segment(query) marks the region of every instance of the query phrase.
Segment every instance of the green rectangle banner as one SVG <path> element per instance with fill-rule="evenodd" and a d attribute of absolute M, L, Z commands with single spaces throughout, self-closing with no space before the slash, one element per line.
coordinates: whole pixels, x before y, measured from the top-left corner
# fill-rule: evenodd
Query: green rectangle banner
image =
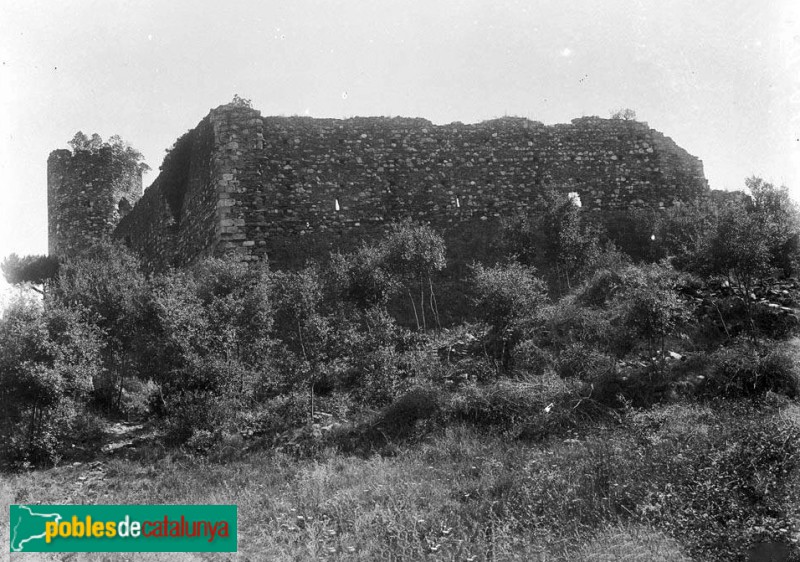
<path fill-rule="evenodd" d="M 237 552 L 237 507 L 233 505 L 10 505 L 10 552 Z"/>

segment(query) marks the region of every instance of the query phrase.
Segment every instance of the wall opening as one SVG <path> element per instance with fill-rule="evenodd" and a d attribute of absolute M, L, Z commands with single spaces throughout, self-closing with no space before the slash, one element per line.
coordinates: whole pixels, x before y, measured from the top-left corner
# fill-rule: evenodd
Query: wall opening
<path fill-rule="evenodd" d="M 118 211 L 121 216 L 125 216 L 132 208 L 130 202 L 124 197 L 119 200 L 118 206 Z"/>

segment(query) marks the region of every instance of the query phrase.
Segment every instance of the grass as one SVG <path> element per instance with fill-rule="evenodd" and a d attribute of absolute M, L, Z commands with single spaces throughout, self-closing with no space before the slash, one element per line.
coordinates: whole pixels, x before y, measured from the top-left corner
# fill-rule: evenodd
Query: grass
<path fill-rule="evenodd" d="M 116 459 L 9 476 L 0 485 L 3 508 L 0 535 L 8 541 L 7 503 L 234 503 L 239 509 L 239 551 L 236 555 L 140 554 L 135 560 L 417 560 L 652 561 L 709 560 L 743 560 L 748 546 L 786 525 L 788 541 L 799 539 L 797 511 L 800 501 L 798 472 L 786 458 L 780 468 L 786 468 L 761 500 L 767 509 L 739 489 L 752 484 L 750 473 L 731 472 L 715 464 L 727 459 L 743 459 L 739 468 L 746 469 L 753 455 L 731 453 L 737 429 L 760 427 L 799 427 L 800 408 L 790 401 L 757 410 L 745 405 L 676 405 L 630 414 L 626 423 L 618 427 L 588 429 L 542 442 L 523 442 L 464 423 L 447 427 L 414 444 L 399 447 L 394 457 L 353 457 L 328 448 L 309 459 L 268 451 L 255 452 L 225 464 L 173 453 L 157 460 L 127 461 Z M 720 515 L 703 502 L 719 502 L 728 497 L 729 507 L 749 511 L 724 528 L 728 536 L 717 537 L 718 526 L 704 519 Z M 130 554 L 75 554 L 68 560 L 119 561 L 133 559 Z M 740 477 L 739 487 L 712 489 L 723 475 Z M 776 466 L 773 450 L 754 468 L 766 473 Z M 14 560 L 48 560 L 40 555 L 18 554 Z"/>

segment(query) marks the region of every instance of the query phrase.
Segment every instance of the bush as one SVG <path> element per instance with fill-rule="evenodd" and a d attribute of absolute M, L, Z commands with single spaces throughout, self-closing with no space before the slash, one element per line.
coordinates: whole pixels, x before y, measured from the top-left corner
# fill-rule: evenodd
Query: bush
<path fill-rule="evenodd" d="M 761 383 L 760 388 L 764 392 L 770 391 L 778 394 L 782 394 L 790 398 L 797 398 L 800 394 L 800 342 L 794 340 L 786 342 L 779 342 L 762 360 L 760 366 Z"/>
<path fill-rule="evenodd" d="M 617 295 L 624 285 L 624 280 L 619 271 L 604 269 L 597 272 L 582 286 L 577 290 L 577 299 L 579 303 L 586 306 L 601 307 L 607 306 Z"/>
<path fill-rule="evenodd" d="M 105 435 L 106 421 L 97 415 L 89 411 L 84 410 L 77 415 L 74 419 L 71 426 L 71 434 L 67 441 L 69 448 L 65 456 L 70 458 L 78 454 L 93 453 L 99 450 Z"/>
<path fill-rule="evenodd" d="M 570 197 L 562 191 L 552 190 L 540 194 L 527 214 L 522 214 L 505 220 L 501 226 L 498 248 L 502 254 L 512 257 L 527 266 L 535 267 L 547 281 L 553 293 L 558 294 L 578 283 L 597 266 L 603 253 L 599 241 L 601 232 L 586 220 L 586 216 Z"/>
<path fill-rule="evenodd" d="M 44 308 L 33 302 L 17 301 L 10 306 L 0 321 L 0 402 L 3 406 L 0 413 L 0 466 L 20 466 L 28 463 L 47 464 L 57 461 L 67 448 L 73 422 L 85 408 L 94 378 L 100 373 L 100 343 L 97 332 L 80 320 L 77 314 L 58 306 Z"/>
<path fill-rule="evenodd" d="M 606 373 L 614 369 L 614 362 L 612 358 L 583 343 L 574 343 L 562 350 L 556 361 L 556 373 L 563 378 L 576 378 L 586 382 L 592 382 L 599 379 Z"/>
<path fill-rule="evenodd" d="M 128 419 L 145 419 L 151 412 L 150 408 L 156 394 L 160 392 L 160 388 L 154 381 L 142 381 L 138 379 L 131 379 L 126 382 L 123 390 L 120 402 L 120 411 Z"/>
<path fill-rule="evenodd" d="M 752 320 L 756 330 L 756 333 L 772 339 L 779 339 L 784 338 L 796 333 L 798 326 L 800 326 L 800 322 L 795 314 L 788 314 L 778 309 L 763 305 L 753 306 L 752 313 Z"/>
<path fill-rule="evenodd" d="M 438 392 L 434 389 L 417 387 L 403 395 L 385 408 L 373 422 L 373 427 L 391 440 L 405 439 L 411 436 L 418 422 L 431 419 L 438 415 L 440 409 Z"/>
<path fill-rule="evenodd" d="M 524 319 L 533 317 L 546 298 L 546 290 L 543 281 L 534 275 L 534 269 L 515 263 L 487 268 L 478 263 L 472 267 L 476 298 L 476 303 L 484 320 L 491 328 L 489 336 L 488 347 L 494 357 L 502 362 L 505 367 L 509 367 L 513 349 L 519 338 L 519 325 Z"/>
<path fill-rule="evenodd" d="M 658 403 L 665 402 L 673 396 L 673 389 L 669 375 L 658 365 L 650 364 L 643 367 L 629 367 L 623 370 L 609 369 L 600 375 L 593 383 L 591 398 L 598 403 L 611 408 L 621 408 L 631 406 L 635 408 L 646 408 Z"/>
<path fill-rule="evenodd" d="M 388 404 L 408 388 L 409 383 L 399 368 L 399 354 L 389 348 L 382 348 L 364 356 L 360 359 L 356 358 L 354 368 L 354 375 L 350 383 L 354 397 L 362 404 L 381 407 Z"/>
<path fill-rule="evenodd" d="M 553 375 L 544 375 L 538 377 L 511 381 L 503 380 L 491 384 L 466 386 L 452 397 L 446 407 L 446 415 L 452 419 L 467 422 L 476 426 L 503 432 L 517 437 L 540 438 L 575 426 L 589 411 L 579 407 L 583 401 L 580 393 L 583 388 L 581 384 L 571 384 Z"/>
<path fill-rule="evenodd" d="M 619 328 L 612 324 L 614 317 L 605 310 L 580 306 L 572 295 L 561 299 L 557 302 L 543 307 L 534 319 L 524 326 L 524 335 L 541 348 L 552 350 L 554 354 L 574 344 L 581 344 L 604 352 L 614 350 L 617 342 L 630 343 L 621 337 Z"/>
<path fill-rule="evenodd" d="M 150 286 L 140 267 L 138 259 L 125 246 L 107 241 L 101 241 L 73 256 L 63 259 L 60 265 L 57 281 L 52 292 L 53 300 L 79 314 L 81 319 L 95 328 L 102 339 L 102 358 L 104 370 L 101 377 L 96 378 L 94 401 L 108 411 L 120 412 L 122 391 L 128 379 L 140 376 L 145 364 L 149 363 L 152 350 L 146 344 L 154 328 L 147 304 L 150 297 Z"/>
<path fill-rule="evenodd" d="M 238 431 L 242 414 L 250 404 L 236 397 L 228 395 L 217 396 L 209 392 L 201 390 L 187 390 L 176 394 L 172 393 L 166 400 L 166 406 L 168 414 L 164 420 L 167 432 L 167 441 L 176 444 L 184 443 L 198 431 L 207 431 L 215 435 L 225 431 L 230 433 Z"/>
<path fill-rule="evenodd" d="M 798 343 L 793 341 L 758 347 L 751 340 L 737 340 L 733 345 L 718 350 L 713 353 L 710 360 L 711 365 L 703 382 L 698 386 L 697 392 L 705 398 L 718 397 L 733 398 L 744 397 L 758 397 L 770 392 L 781 394 L 794 398 L 800 395 L 800 365 L 798 365 Z"/>
<path fill-rule="evenodd" d="M 438 308 L 432 278 L 433 273 L 442 270 L 446 264 L 444 240 L 438 232 L 429 226 L 407 221 L 392 225 L 391 230 L 381 244 L 381 251 L 385 257 L 384 264 L 389 275 L 402 280 L 414 311 L 417 327 L 427 330 L 426 309 L 426 293 L 429 309 L 438 327 L 440 324 Z M 412 292 L 420 298 L 418 310 Z"/>
<path fill-rule="evenodd" d="M 242 434 L 246 436 L 264 437 L 271 438 L 279 434 L 298 427 L 309 421 L 310 417 L 310 395 L 303 393 L 291 393 L 273 398 L 265 401 L 252 410 L 242 413 Z"/>
<path fill-rule="evenodd" d="M 270 337 L 273 320 L 274 286 L 263 264 L 248 265 L 234 260 L 213 258 L 202 261 L 189 270 L 169 273 L 156 280 L 151 305 L 157 329 L 157 337 L 151 337 L 152 353 L 157 356 L 153 378 L 158 384 L 159 395 L 155 402 L 157 412 L 165 417 L 172 439 L 181 442 L 191 437 L 196 430 L 218 432 L 233 424 L 241 410 L 252 406 L 257 396 L 269 393 L 284 382 L 275 378 L 275 360 L 283 358 L 276 351 L 277 345 Z M 145 401 L 131 398 L 134 406 Z"/>
<path fill-rule="evenodd" d="M 551 353 L 546 349 L 539 346 L 532 340 L 525 340 L 515 347 L 512 358 L 516 370 L 525 375 L 543 376 L 553 367 L 553 358 Z"/>
<path fill-rule="evenodd" d="M 357 307 L 364 310 L 377 306 L 385 306 L 389 299 L 400 290 L 400 281 L 398 275 L 389 271 L 387 262 L 388 256 L 386 246 L 372 246 L 364 245 L 356 251 L 346 255 L 336 254 L 331 256 L 328 272 L 334 291 L 339 299 L 351 302 Z"/>
<path fill-rule="evenodd" d="M 448 406 L 449 413 L 453 418 L 484 427 L 495 427 L 500 429 L 509 430 L 530 417 L 535 404 L 544 408 L 545 404 L 539 404 L 540 396 L 528 387 L 508 381 L 502 381 L 486 386 L 470 386 L 466 387 L 452 398 Z"/>

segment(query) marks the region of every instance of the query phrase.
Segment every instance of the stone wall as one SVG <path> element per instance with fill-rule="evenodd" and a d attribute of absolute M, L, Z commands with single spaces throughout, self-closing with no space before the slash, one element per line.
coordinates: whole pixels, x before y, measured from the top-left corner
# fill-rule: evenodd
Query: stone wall
<path fill-rule="evenodd" d="M 212 124 L 208 118 L 176 141 L 163 163 L 159 175 L 133 210 L 121 221 L 114 234 L 139 253 L 148 269 L 157 270 L 173 266 L 181 266 L 196 258 L 213 252 L 219 232 L 219 222 L 217 209 L 218 195 L 214 159 L 218 149 Z"/>
<path fill-rule="evenodd" d="M 498 217 L 525 209 L 542 190 L 551 188 L 578 193 L 585 208 L 602 212 L 638 207 L 661 208 L 708 193 L 701 161 L 685 152 L 671 140 L 641 122 L 592 118 L 575 119 L 569 124 L 550 126 L 520 118 L 505 118 L 469 125 L 459 123 L 437 126 L 423 119 L 391 118 L 316 119 L 297 117 L 262 117 L 257 110 L 232 104 L 214 109 L 197 127 L 180 140 L 163 164 L 160 175 L 141 202 L 116 230 L 154 266 L 185 263 L 202 254 L 239 253 L 243 259 L 258 259 L 266 255 L 279 267 L 311 253 L 352 245 L 355 240 L 380 234 L 390 222 L 407 217 L 427 222 L 446 232 L 464 232 L 464 225 L 495 222 Z M 188 135 L 193 142 L 181 145 Z"/>
<path fill-rule="evenodd" d="M 102 237 L 111 235 L 119 222 L 134 206 L 142 195 L 142 180 L 140 168 L 128 159 L 118 157 L 111 147 L 103 147 L 96 151 L 80 150 L 73 152 L 66 150 L 56 150 L 50 154 L 47 165 L 48 183 L 48 239 L 50 255 L 64 256 L 84 248 Z"/>

